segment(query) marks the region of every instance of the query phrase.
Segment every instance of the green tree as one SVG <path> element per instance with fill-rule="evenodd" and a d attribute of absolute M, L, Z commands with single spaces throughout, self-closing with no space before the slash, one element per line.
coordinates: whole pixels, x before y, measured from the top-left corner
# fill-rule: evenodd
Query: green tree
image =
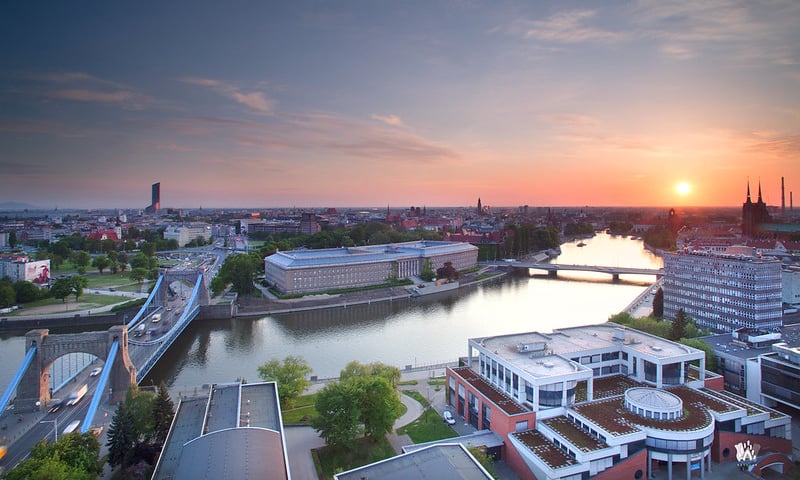
<path fill-rule="evenodd" d="M 108 463 L 113 467 L 120 466 L 124 468 L 128 466 L 130 461 L 133 457 L 133 449 L 136 444 L 137 436 L 134 427 L 133 420 L 125 408 L 124 402 L 119 405 L 116 411 L 108 430 L 108 439 L 106 445 L 109 449 L 108 458 Z"/>
<path fill-rule="evenodd" d="M 88 279 L 83 276 L 77 275 L 69 278 L 70 282 L 71 292 L 75 297 L 76 302 L 78 301 L 79 297 L 83 295 L 83 291 L 88 285 Z"/>
<path fill-rule="evenodd" d="M 654 295 L 652 307 L 653 307 L 653 316 L 657 318 L 663 318 L 664 304 L 664 296 L 662 288 L 658 288 Z"/>
<path fill-rule="evenodd" d="M 16 247 L 18 243 L 18 239 L 17 236 L 16 231 L 12 230 L 9 232 L 8 239 L 8 243 L 9 245 L 12 249 Z"/>
<path fill-rule="evenodd" d="M 51 285 L 50 289 L 50 293 L 54 298 L 61 299 L 65 304 L 67 299 L 72 293 L 72 285 L 71 278 L 64 277 L 58 279 Z"/>
<path fill-rule="evenodd" d="M 313 370 L 302 357 L 290 356 L 286 356 L 282 362 L 275 358 L 258 367 L 258 373 L 260 378 L 265 381 L 273 381 L 277 382 L 279 397 L 282 408 L 291 408 L 294 404 L 295 400 L 307 390 L 311 386 L 311 382 L 306 378 Z"/>
<path fill-rule="evenodd" d="M 72 252 L 71 260 L 76 266 L 85 268 L 89 265 L 91 261 L 91 257 L 87 252 L 82 250 Z"/>
<path fill-rule="evenodd" d="M 432 281 L 435 275 L 433 268 L 433 265 L 430 259 L 426 259 L 424 262 L 422 271 L 420 275 L 420 278 L 425 281 L 428 282 Z"/>
<path fill-rule="evenodd" d="M 99 273 L 102 274 L 104 269 L 106 269 L 111 263 L 108 257 L 104 256 L 105 255 L 101 255 L 94 258 L 91 265 L 98 269 Z"/>
<path fill-rule="evenodd" d="M 154 436 L 159 443 L 165 440 L 173 419 L 175 407 L 173 402 L 169 395 L 166 385 L 163 381 L 159 384 L 158 394 L 153 403 L 153 423 L 155 432 Z"/>
<path fill-rule="evenodd" d="M 149 441 L 154 435 L 154 417 L 153 413 L 154 409 L 155 397 L 151 392 L 139 390 L 137 384 L 131 384 L 126 394 L 125 405 L 125 409 L 131 420 L 137 441 Z"/>
<path fill-rule="evenodd" d="M 386 379 L 393 388 L 396 388 L 401 377 L 401 371 L 396 367 L 379 362 L 375 362 L 367 364 L 363 364 L 357 361 L 350 361 L 340 373 L 340 381 L 346 381 L 355 378 L 377 376 Z"/>
<path fill-rule="evenodd" d="M 129 278 L 133 281 L 140 283 L 147 277 L 148 270 L 144 268 L 133 268 L 129 274 Z"/>
<path fill-rule="evenodd" d="M 675 317 L 672 321 L 669 339 L 674 340 L 678 340 L 685 337 L 687 321 L 687 316 L 683 309 L 679 309 Z"/>
<path fill-rule="evenodd" d="M 28 458 L 20 463 L 12 470 L 8 472 L 4 478 L 14 480 L 30 479 L 53 480 L 86 480 L 98 478 L 102 471 L 102 463 L 98 460 L 100 447 L 95 436 L 90 433 L 82 434 L 75 432 L 59 437 L 58 442 L 48 443 L 43 440 L 33 447 Z"/>
<path fill-rule="evenodd" d="M 696 338 L 681 338 L 679 343 L 704 351 L 706 360 L 706 369 L 712 371 L 718 371 L 717 358 L 715 353 L 713 347 L 703 340 Z"/>
<path fill-rule="evenodd" d="M 14 284 L 14 288 L 16 296 L 16 301 L 20 303 L 26 303 L 36 301 L 40 296 L 40 291 L 32 282 L 26 281 L 19 281 Z"/>
<path fill-rule="evenodd" d="M 360 433 L 359 423 L 360 413 L 358 402 L 353 401 L 357 396 L 352 383 L 335 382 L 327 385 L 316 394 L 315 401 L 315 409 L 320 414 L 311 421 L 312 426 L 329 446 L 346 450 L 351 448 Z"/>
<path fill-rule="evenodd" d="M 493 478 L 496 478 L 496 473 L 493 459 L 487 452 L 485 446 L 478 447 L 476 446 L 469 446 L 467 448 L 469 452 Z"/>
<path fill-rule="evenodd" d="M 12 306 L 16 304 L 16 293 L 13 284 L 4 278 L 3 280 L 0 280 L 0 307 L 8 307 Z"/>
<path fill-rule="evenodd" d="M 392 431 L 395 420 L 400 416 L 402 409 L 398 392 L 385 378 L 378 376 L 362 377 L 348 381 L 344 383 L 352 383 L 353 391 L 357 396 L 357 402 L 360 412 L 359 419 L 364 427 L 364 432 L 374 440 L 380 440 Z"/>
<path fill-rule="evenodd" d="M 217 276 L 222 279 L 216 284 L 217 288 L 223 281 L 225 285 L 232 284 L 233 289 L 241 294 L 248 294 L 255 290 L 254 282 L 255 278 L 259 273 L 263 273 L 264 266 L 263 260 L 258 253 L 252 254 L 240 254 L 228 256 L 220 268 Z"/>
<path fill-rule="evenodd" d="M 149 242 L 143 242 L 140 247 L 142 253 L 143 253 L 148 257 L 153 257 L 155 254 L 156 250 L 156 246 L 155 244 L 148 241 Z"/>

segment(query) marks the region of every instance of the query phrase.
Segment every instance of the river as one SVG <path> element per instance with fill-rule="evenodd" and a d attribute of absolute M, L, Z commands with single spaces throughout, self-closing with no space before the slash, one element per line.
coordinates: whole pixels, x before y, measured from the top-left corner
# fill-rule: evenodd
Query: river
<path fill-rule="evenodd" d="M 620 282 L 612 282 L 609 275 L 588 273 L 559 273 L 557 280 L 532 270 L 531 276 L 515 276 L 451 292 L 414 299 L 255 318 L 193 322 L 173 345 L 144 381 L 148 384 L 164 380 L 172 391 L 190 389 L 206 383 L 232 381 L 241 377 L 251 381 L 258 381 L 257 367 L 270 359 L 294 355 L 304 357 L 318 377 L 335 376 L 351 359 L 363 362 L 379 361 L 400 367 L 449 362 L 467 354 L 467 338 L 527 331 L 548 332 L 555 328 L 601 323 L 624 308 L 655 279 L 651 276 L 623 276 Z M 584 241 L 585 247 L 573 242 L 562 245 L 562 254 L 554 259 L 554 263 L 656 268 L 662 267 L 661 259 L 644 249 L 640 240 L 602 234 Z M 0 337 L 0 359 L 3 365 L 19 365 L 24 355 L 23 336 Z M 15 372 L 6 370 L 0 373 L 0 388 L 5 388 Z"/>

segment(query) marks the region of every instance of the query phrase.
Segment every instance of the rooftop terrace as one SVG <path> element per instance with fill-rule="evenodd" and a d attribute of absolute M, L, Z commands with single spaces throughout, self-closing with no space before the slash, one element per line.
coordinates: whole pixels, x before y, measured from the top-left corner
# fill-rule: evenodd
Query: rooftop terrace
<path fill-rule="evenodd" d="M 578 427 L 564 416 L 560 416 L 547 419 L 539 423 L 546 425 L 566 439 L 581 451 L 587 453 L 608 448 L 606 443 L 590 435 Z"/>
<path fill-rule="evenodd" d="M 451 370 L 458 375 L 477 390 L 484 396 L 494 403 L 508 415 L 513 415 L 530 412 L 529 409 L 521 405 L 505 394 L 487 382 L 469 367 L 458 367 Z"/>
<path fill-rule="evenodd" d="M 538 431 L 534 430 L 528 430 L 528 431 L 509 434 L 516 438 L 522 443 L 537 457 L 544 463 L 553 469 L 557 469 L 578 464 L 577 460 L 570 457 Z"/>

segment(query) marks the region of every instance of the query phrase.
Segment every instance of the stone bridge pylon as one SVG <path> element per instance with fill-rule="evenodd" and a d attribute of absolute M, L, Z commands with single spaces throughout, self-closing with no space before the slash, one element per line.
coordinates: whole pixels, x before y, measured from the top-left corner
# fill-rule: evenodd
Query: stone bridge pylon
<path fill-rule="evenodd" d="M 115 326 L 104 332 L 86 332 L 82 333 L 50 335 L 48 329 L 32 330 L 26 334 L 26 353 L 34 346 L 37 350 L 17 389 L 16 408 L 22 411 L 31 411 L 37 408 L 36 401 L 43 409 L 50 401 L 50 368 L 56 359 L 66 354 L 83 352 L 92 354 L 105 362 L 114 340 L 119 340 L 119 348 L 110 373 L 108 384 L 111 390 L 111 402 L 123 401 L 131 383 L 136 383 L 136 369 L 128 355 L 127 326 Z M 98 392 L 99 395 L 107 392 Z"/>

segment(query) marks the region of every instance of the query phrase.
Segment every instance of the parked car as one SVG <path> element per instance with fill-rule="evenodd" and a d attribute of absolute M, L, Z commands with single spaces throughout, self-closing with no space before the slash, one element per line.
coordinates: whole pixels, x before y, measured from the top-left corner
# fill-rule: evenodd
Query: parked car
<path fill-rule="evenodd" d="M 457 422 L 456 421 L 451 412 L 447 411 L 443 411 L 443 421 L 449 425 L 453 425 Z"/>

